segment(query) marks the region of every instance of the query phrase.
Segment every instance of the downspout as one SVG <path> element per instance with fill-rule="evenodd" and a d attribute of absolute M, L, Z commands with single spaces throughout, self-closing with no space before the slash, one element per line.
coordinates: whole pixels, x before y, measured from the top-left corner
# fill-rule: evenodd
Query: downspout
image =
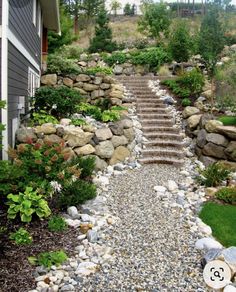
<path fill-rule="evenodd" d="M 2 158 L 7 161 L 8 157 L 7 151 L 8 149 L 8 127 L 9 129 L 8 120 L 8 108 L 7 110 L 8 102 L 8 31 L 9 9 L 9 4 L 8 0 L 4 0 L 3 2 L 2 0 L 2 36 L 1 43 L 2 41 L 1 56 L 1 100 L 6 102 L 6 104 L 5 108 L 1 110 L 2 124 L 6 125 L 5 126 L 5 130 L 2 133 L 3 138 L 2 139 L 3 148 L 2 151 Z"/>

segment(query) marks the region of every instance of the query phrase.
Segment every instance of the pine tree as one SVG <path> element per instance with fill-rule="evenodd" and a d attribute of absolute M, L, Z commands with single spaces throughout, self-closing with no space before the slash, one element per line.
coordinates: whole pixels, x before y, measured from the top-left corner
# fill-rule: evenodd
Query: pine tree
<path fill-rule="evenodd" d="M 97 18 L 96 20 L 95 35 L 93 39 L 91 40 L 89 50 L 90 53 L 101 52 L 111 52 L 115 50 L 116 48 L 116 43 L 112 41 L 112 31 L 110 27 L 109 26 L 109 18 L 105 9 L 105 7 L 103 7 L 99 13 Z"/>

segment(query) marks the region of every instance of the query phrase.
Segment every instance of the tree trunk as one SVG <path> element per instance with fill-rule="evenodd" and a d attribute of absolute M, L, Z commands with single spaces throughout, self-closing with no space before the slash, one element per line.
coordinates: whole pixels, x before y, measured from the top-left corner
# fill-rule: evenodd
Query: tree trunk
<path fill-rule="evenodd" d="M 215 89 L 214 84 L 215 82 L 214 77 L 211 77 L 211 102 L 210 100 L 211 104 L 211 114 L 213 112 L 214 102 L 214 98 L 215 92 L 214 87 Z"/>
<path fill-rule="evenodd" d="M 78 29 L 79 23 L 78 18 L 78 14 L 76 14 L 74 18 L 74 32 L 77 37 L 79 34 L 79 27 Z"/>

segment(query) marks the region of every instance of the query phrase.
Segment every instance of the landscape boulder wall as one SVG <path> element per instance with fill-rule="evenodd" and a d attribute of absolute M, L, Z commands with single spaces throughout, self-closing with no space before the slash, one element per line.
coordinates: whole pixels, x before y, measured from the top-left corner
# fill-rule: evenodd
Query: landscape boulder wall
<path fill-rule="evenodd" d="M 193 139 L 195 147 L 195 151 L 200 160 L 206 165 L 219 161 L 236 168 L 236 126 L 224 126 L 220 121 L 216 120 L 214 116 L 207 113 L 201 113 L 198 108 L 190 107 L 186 107 L 183 112 L 183 116 L 186 120 L 185 121 L 186 129 L 186 133 Z"/>
<path fill-rule="evenodd" d="M 60 124 L 54 125 L 50 123 L 45 124 L 32 128 L 26 128 L 22 127 L 18 129 L 16 133 L 17 147 L 22 144 L 26 144 L 30 140 L 36 143 L 48 142 L 52 144 L 55 143 L 60 143 L 64 141 L 66 146 L 63 153 L 70 158 L 72 158 L 78 155 L 83 156 L 95 156 L 96 160 L 96 170 L 101 170 L 109 165 L 113 165 L 120 162 L 123 162 L 130 157 L 132 151 L 135 144 L 135 130 L 133 126 L 133 121 L 126 117 L 119 121 L 101 125 L 100 129 L 93 126 L 84 125 L 79 127 L 73 125 L 69 125 L 70 121 L 68 118 L 66 124 L 64 119 L 62 119 Z"/>
<path fill-rule="evenodd" d="M 105 99 L 110 99 L 111 105 L 121 105 L 124 94 L 124 89 L 122 85 L 118 83 L 115 79 L 109 76 L 102 73 L 97 73 L 94 75 L 80 74 L 76 75 L 72 74 L 65 76 L 54 74 L 46 74 L 41 77 L 41 86 L 66 86 L 74 89 L 80 92 L 81 96 L 86 98 L 86 101 L 94 105 L 99 100 L 101 101 Z"/>

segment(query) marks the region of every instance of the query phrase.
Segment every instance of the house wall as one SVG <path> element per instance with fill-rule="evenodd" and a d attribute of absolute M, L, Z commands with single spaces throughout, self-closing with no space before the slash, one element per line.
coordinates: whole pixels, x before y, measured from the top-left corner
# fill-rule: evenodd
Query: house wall
<path fill-rule="evenodd" d="M 29 68 L 33 69 L 39 75 L 39 71 L 33 67 L 29 61 L 21 53 L 14 45 L 9 42 L 8 45 L 8 53 L 9 51 L 8 60 L 8 121 L 9 129 L 8 127 L 9 142 L 10 146 L 12 144 L 14 139 L 12 131 L 13 127 L 13 120 L 19 117 L 19 112 L 18 105 L 20 101 L 20 96 L 28 97 L 28 80 Z"/>
<path fill-rule="evenodd" d="M 18 4 L 17 5 L 18 0 L 9 0 L 9 28 L 17 37 L 24 45 L 30 53 L 33 58 L 40 64 L 41 60 L 41 42 L 40 37 L 38 34 L 38 30 L 37 26 L 39 21 L 36 21 L 36 25 L 34 25 L 33 20 L 33 5 L 34 1 L 32 0 L 31 1 L 25 0 L 20 0 L 25 2 L 25 5 L 21 5 L 20 9 Z"/>
<path fill-rule="evenodd" d="M 0 0 L 0 26 L 2 23 L 2 0 Z"/>

